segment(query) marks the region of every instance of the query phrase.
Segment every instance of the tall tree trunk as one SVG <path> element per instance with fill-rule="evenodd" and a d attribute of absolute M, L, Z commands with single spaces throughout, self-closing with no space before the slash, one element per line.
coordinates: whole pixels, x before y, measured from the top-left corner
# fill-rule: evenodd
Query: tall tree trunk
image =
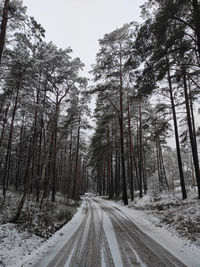
<path fill-rule="evenodd" d="M 23 142 L 24 128 L 24 118 L 23 118 L 21 127 L 20 131 L 20 135 L 19 150 L 18 154 L 17 169 L 15 180 L 15 189 L 18 190 L 19 184 L 21 167 L 22 157 L 22 146 Z"/>
<path fill-rule="evenodd" d="M 52 177 L 52 202 L 55 202 L 56 189 L 57 185 L 57 142 L 58 122 L 59 112 L 60 104 L 58 100 L 58 94 L 56 97 L 56 105 L 55 116 L 53 126 L 54 137 L 53 140 L 53 160 Z"/>
<path fill-rule="evenodd" d="M 195 30 L 196 39 L 197 43 L 197 47 L 199 58 L 200 61 L 200 5 L 198 1 L 199 0 L 192 0 L 193 10 L 193 15 Z"/>
<path fill-rule="evenodd" d="M 9 135 L 7 147 L 7 151 L 6 156 L 4 169 L 3 176 L 3 190 L 4 200 L 6 196 L 6 187 L 8 183 L 9 177 L 10 165 L 10 161 L 12 146 L 13 131 L 14 127 L 14 122 L 17 108 L 18 104 L 19 93 L 20 89 L 21 81 L 21 74 L 19 74 L 18 82 L 17 86 L 17 90 L 15 98 L 15 101 L 13 109 L 11 123 Z"/>
<path fill-rule="evenodd" d="M 195 145 L 198 149 L 197 145 L 196 134 L 195 120 L 193 107 L 192 94 L 190 86 L 190 83 L 188 87 L 189 91 L 189 102 L 191 114 L 192 126 L 194 138 Z"/>
<path fill-rule="evenodd" d="M 2 128 L 1 132 L 0 141 L 0 149 L 1 147 L 4 135 L 6 123 L 7 121 L 7 116 L 10 105 L 10 103 L 9 103 L 6 108 L 4 116 Z"/>
<path fill-rule="evenodd" d="M 141 102 L 141 98 L 139 101 L 139 189 L 140 193 L 139 194 L 141 199 L 143 195 L 143 174 L 142 170 L 143 160 L 143 152 L 142 135 L 142 119 Z"/>
<path fill-rule="evenodd" d="M 184 63 L 182 66 L 183 82 L 184 87 L 185 101 L 187 117 L 187 121 L 189 132 L 190 140 L 192 151 L 194 165 L 196 178 L 198 189 L 198 197 L 200 200 L 200 174 L 199 165 L 198 152 L 195 137 L 193 130 L 191 117 L 189 100 L 187 84 L 186 71 Z"/>
<path fill-rule="evenodd" d="M 113 173 L 113 156 L 111 152 L 110 154 L 110 198 L 112 199 L 114 196 L 114 188 Z"/>
<path fill-rule="evenodd" d="M 162 148 L 160 144 L 160 153 L 161 167 L 164 179 L 164 181 L 167 187 L 167 188 L 169 192 L 169 186 L 166 173 L 165 168 L 164 162 Z"/>
<path fill-rule="evenodd" d="M 124 118 L 123 101 L 123 82 L 121 64 L 121 55 L 120 58 L 120 112 L 119 116 L 120 132 L 120 136 L 121 154 L 121 160 L 122 174 L 123 198 L 124 205 L 128 205 L 127 187 L 126 176 L 125 161 L 124 144 Z"/>
<path fill-rule="evenodd" d="M 43 119 L 41 116 L 40 120 L 40 124 L 39 137 L 39 144 L 37 156 L 37 160 L 38 160 L 37 165 L 37 169 L 36 186 L 36 202 L 39 202 L 41 186 L 42 174 L 42 146 L 43 130 Z"/>
<path fill-rule="evenodd" d="M 54 133 L 55 132 L 51 131 L 50 135 L 49 139 L 50 138 L 48 145 L 48 148 L 49 149 L 45 150 L 45 157 L 46 157 L 44 166 L 43 167 L 43 172 L 44 182 L 43 195 L 41 200 L 41 204 L 40 207 L 42 208 L 43 201 L 46 197 L 47 198 L 49 186 L 50 181 L 52 174 L 52 165 L 53 151 L 54 137 Z"/>
<path fill-rule="evenodd" d="M 81 118 L 79 114 L 78 123 L 77 139 L 76 150 L 76 155 L 75 164 L 74 173 L 73 190 L 72 195 L 73 199 L 74 199 L 78 200 L 77 199 L 79 192 L 77 192 L 78 174 L 77 176 L 78 166 L 79 155 L 80 139 L 80 131 L 81 125 L 80 127 Z"/>
<path fill-rule="evenodd" d="M 10 107 L 10 103 L 9 103 L 6 108 L 4 116 L 3 123 L 1 131 L 0 142 L 0 171 L 1 169 L 0 173 L 0 177 L 2 178 L 2 183 L 3 185 L 4 173 L 5 172 L 2 172 L 1 168 L 2 166 L 4 155 L 4 151 L 2 147 L 3 138 L 4 138 L 5 129 L 7 121 L 7 117 L 9 108 Z"/>
<path fill-rule="evenodd" d="M 110 154 L 108 151 L 107 160 L 107 194 L 109 197 L 110 198 L 111 198 L 110 193 Z"/>
<path fill-rule="evenodd" d="M 70 129 L 70 137 L 69 150 L 68 165 L 68 180 L 67 178 L 68 184 L 68 191 L 67 189 L 68 195 L 71 193 L 71 182 L 73 166 L 73 162 L 72 147 L 73 135 L 73 131 L 74 130 Z"/>
<path fill-rule="evenodd" d="M 1 64 L 3 52 L 5 44 L 6 31 L 7 27 L 8 17 L 8 12 L 10 1 L 11 0 L 5 0 L 4 5 L 2 18 L 0 30 L 0 64 Z"/>
<path fill-rule="evenodd" d="M 159 141 L 159 137 L 157 133 L 156 136 L 156 150 L 157 166 L 158 175 L 159 185 L 159 191 L 161 192 L 163 188 L 162 187 L 162 180 L 160 166 L 160 152 L 159 150 L 160 146 Z"/>
<path fill-rule="evenodd" d="M 24 180 L 25 182 L 24 187 L 24 191 L 21 199 L 18 205 L 17 211 L 15 215 L 11 220 L 10 222 L 12 223 L 16 223 L 18 220 L 21 214 L 26 198 L 29 190 L 30 184 L 31 169 L 32 159 L 32 152 L 33 147 L 32 140 L 30 140 L 29 150 L 28 155 L 27 164 L 24 176 Z"/>
<path fill-rule="evenodd" d="M 33 192 L 33 188 L 34 188 L 36 184 L 38 179 L 37 176 L 37 167 L 36 169 L 38 159 L 37 158 L 37 147 L 39 131 L 38 130 L 38 114 L 39 96 L 39 90 L 37 90 L 36 100 L 36 104 L 37 104 L 34 117 L 33 130 L 33 147 L 32 164 L 31 174 L 30 189 L 31 193 Z M 36 178 L 36 182 L 35 180 Z"/>
<path fill-rule="evenodd" d="M 105 183 L 106 184 L 105 180 L 106 172 L 106 163 L 104 160 L 104 164 L 103 177 L 103 195 L 105 195 L 106 188 L 104 187 L 106 187 Z"/>
<path fill-rule="evenodd" d="M 130 189 L 131 199 L 133 202 L 134 198 L 134 189 L 133 172 L 133 144 L 132 140 L 131 125 L 130 112 L 130 108 L 128 103 L 128 125 L 129 141 L 129 150 L 130 166 Z"/>
<path fill-rule="evenodd" d="M 118 154 L 118 150 L 116 146 L 115 159 L 115 198 L 118 198 L 118 178 L 120 170 L 118 166 L 119 162 L 118 164 L 118 156 L 119 158 Z"/>
<path fill-rule="evenodd" d="M 142 160 L 143 164 L 143 181 L 144 193 L 146 196 L 148 188 L 147 185 L 147 178 L 146 167 L 146 163 L 145 150 L 143 146 L 143 162 Z"/>
<path fill-rule="evenodd" d="M 174 127 L 175 135 L 176 149 L 178 162 L 179 170 L 180 182 L 182 193 L 182 198 L 185 199 L 187 198 L 187 194 L 185 186 L 184 175 L 183 170 L 181 153 L 180 148 L 179 137 L 177 120 L 175 106 L 173 94 L 173 91 L 171 79 L 170 70 L 168 58 L 166 56 L 167 68 L 168 80 L 170 97 L 171 103 L 171 105 L 173 116 Z"/>

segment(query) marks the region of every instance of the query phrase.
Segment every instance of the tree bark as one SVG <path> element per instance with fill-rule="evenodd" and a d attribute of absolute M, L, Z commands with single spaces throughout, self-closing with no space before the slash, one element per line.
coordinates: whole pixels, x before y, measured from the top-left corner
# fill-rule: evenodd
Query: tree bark
<path fill-rule="evenodd" d="M 196 37 L 197 47 L 199 58 L 200 61 L 200 8 L 198 0 L 192 0 L 193 10 L 193 16 L 195 29 L 195 33 Z"/>
<path fill-rule="evenodd" d="M 22 156 L 21 158 L 22 152 L 23 137 L 24 133 L 24 118 L 23 118 L 21 127 L 20 132 L 20 137 L 19 150 L 18 155 L 17 170 L 15 180 L 15 189 L 18 190 L 20 182 L 19 183 L 20 177 L 20 172 L 21 168 Z"/>
<path fill-rule="evenodd" d="M 180 182 L 182 193 L 182 198 L 185 199 L 187 198 L 187 193 L 185 187 L 184 175 L 183 171 L 182 160 L 180 149 L 179 137 L 177 120 L 175 106 L 173 94 L 173 90 L 172 85 L 170 71 L 169 67 L 169 63 L 168 58 L 166 58 L 167 68 L 168 81 L 169 87 L 169 91 L 170 95 L 171 105 L 173 116 L 174 127 L 175 135 L 176 149 L 178 162 L 179 170 Z"/>
<path fill-rule="evenodd" d="M 131 125 L 130 121 L 131 123 L 130 114 L 130 108 L 128 103 L 128 125 L 129 141 L 129 150 L 130 166 L 130 189 L 131 199 L 133 202 L 134 198 L 134 189 L 133 168 L 133 146 L 131 130 Z"/>
<path fill-rule="evenodd" d="M 32 153 L 33 147 L 32 140 L 30 140 L 29 150 L 28 155 L 27 164 L 24 176 L 25 183 L 24 186 L 24 191 L 21 199 L 18 206 L 17 211 L 15 215 L 11 220 L 10 222 L 12 223 L 16 223 L 18 220 L 21 214 L 26 198 L 29 190 L 30 184 L 30 180 L 32 159 Z"/>
<path fill-rule="evenodd" d="M 14 122 L 17 108 L 18 104 L 19 93 L 20 89 L 21 81 L 21 74 L 19 74 L 18 82 L 17 87 L 17 93 L 16 91 L 15 101 L 13 109 L 11 123 L 9 135 L 7 147 L 7 151 L 6 156 L 4 169 L 3 174 L 3 190 L 4 200 L 6 196 L 6 188 L 8 183 L 9 177 L 10 165 L 10 161 L 12 146 L 13 131 L 14 127 Z"/>
<path fill-rule="evenodd" d="M 123 189 L 123 199 L 124 205 L 128 205 L 127 187 L 126 177 L 125 162 L 124 145 L 124 123 L 123 98 L 123 82 L 121 66 L 121 55 L 120 57 L 120 112 L 119 116 L 120 132 L 120 136 L 121 154 L 121 159 L 122 175 L 122 179 L 123 185 L 122 183 Z"/>
<path fill-rule="evenodd" d="M 191 114 L 190 109 L 188 91 L 187 84 L 186 71 L 184 63 L 182 66 L 183 82 L 184 87 L 185 101 L 187 117 L 187 121 L 189 132 L 190 140 L 192 151 L 194 165 L 196 178 L 198 190 L 198 197 L 200 200 L 200 174 L 199 165 L 198 152 L 195 138 L 192 125 Z"/>
<path fill-rule="evenodd" d="M 3 52 L 5 44 L 6 31 L 7 27 L 8 17 L 8 10 L 9 8 L 10 0 L 5 0 L 4 4 L 2 20 L 0 30 L 0 64 L 1 64 Z"/>
<path fill-rule="evenodd" d="M 2 128 L 1 132 L 0 141 L 0 149 L 2 144 L 2 143 L 4 135 L 5 129 L 6 124 L 7 120 L 8 111 L 10 106 L 10 103 L 9 103 L 6 108 L 4 116 Z"/>
<path fill-rule="evenodd" d="M 53 157 L 52 161 L 53 165 L 52 172 L 52 202 L 55 202 L 56 189 L 57 185 L 57 143 L 58 125 L 58 119 L 59 113 L 60 103 L 58 99 L 58 95 L 57 93 L 56 99 L 56 103 L 55 116 L 53 125 L 53 129 L 52 129 L 54 133 L 53 144 Z"/>
<path fill-rule="evenodd" d="M 79 152 L 80 140 L 80 131 L 81 125 L 80 127 L 81 118 L 79 114 L 78 123 L 77 137 L 76 152 L 76 157 L 75 161 L 74 176 L 73 187 L 72 198 L 76 200 L 77 200 L 78 195 L 79 193 L 77 191 L 78 176 L 77 172 L 78 168 Z"/>
<path fill-rule="evenodd" d="M 141 98 L 139 101 L 139 125 L 140 123 L 139 128 L 139 151 L 140 149 L 139 154 L 139 192 L 140 190 L 139 195 L 141 199 L 143 196 L 143 189 L 142 191 L 143 186 L 142 171 L 143 156 L 142 153 L 143 155 L 142 140 L 142 119 L 141 102 Z"/>

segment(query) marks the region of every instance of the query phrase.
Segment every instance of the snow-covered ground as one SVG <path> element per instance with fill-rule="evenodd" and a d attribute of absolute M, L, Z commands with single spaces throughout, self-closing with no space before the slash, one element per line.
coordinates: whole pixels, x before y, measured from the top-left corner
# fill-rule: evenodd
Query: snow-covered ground
<path fill-rule="evenodd" d="M 192 243 L 186 238 L 180 238 L 176 232 L 169 231 L 163 223 L 163 227 L 157 225 L 160 221 L 158 217 L 154 217 L 153 213 L 146 213 L 145 211 L 137 210 L 130 207 L 134 204 L 131 202 L 129 207 L 124 207 L 122 203 L 117 203 L 113 201 L 108 201 L 109 205 L 118 209 L 126 216 L 132 220 L 141 230 L 169 251 L 175 256 L 184 262 L 187 266 L 192 267 L 200 267 L 200 247 L 199 247 Z M 138 205 L 143 206 L 149 203 L 148 198 L 150 197 L 146 196 L 140 201 L 138 201 Z"/>
<path fill-rule="evenodd" d="M 188 199 L 182 200 L 180 193 L 175 194 L 164 194 L 155 200 L 154 198 L 149 195 L 147 195 L 142 198 L 130 203 L 129 206 L 134 209 L 141 210 L 145 212 L 146 216 L 148 216 L 150 221 L 158 227 L 164 228 L 168 229 L 171 233 L 180 237 L 185 238 L 185 240 L 198 246 L 200 246 L 200 201 L 197 197 L 197 190 L 190 190 L 188 193 Z"/>
<path fill-rule="evenodd" d="M 84 216 L 86 207 L 86 203 L 84 201 L 81 206 L 78 209 L 78 210 L 71 220 L 64 226 L 59 230 L 50 238 L 39 247 L 38 248 L 33 250 L 31 254 L 27 255 L 22 259 L 20 259 L 16 265 L 9 265 L 9 267 L 24 267 L 28 266 L 42 256 L 48 254 L 49 250 L 51 250 L 51 252 L 48 256 L 49 259 L 53 258 L 62 247 L 70 238 L 78 228 L 80 225 Z M 53 248 L 53 252 L 51 249 Z"/>
<path fill-rule="evenodd" d="M 27 199 L 20 218 L 19 222 L 16 224 L 9 223 L 9 221 L 15 213 L 20 198 L 20 194 L 14 192 L 8 191 L 6 201 L 3 206 L 0 205 L 1 209 L 0 218 L 0 267 L 5 266 L 14 267 L 21 266 L 20 262 L 25 257 L 29 256 L 33 251 L 38 252 L 38 248 L 40 249 L 43 244 L 46 244 L 46 240 L 53 235 L 57 229 L 61 227 L 66 220 L 70 219 L 72 215 L 76 210 L 76 208 L 72 202 L 64 200 L 61 196 L 57 195 L 56 202 L 52 204 L 47 202 L 42 206 L 44 206 L 42 210 L 40 210 L 39 205 L 36 205 L 35 201 L 31 199 Z M 60 237 L 58 230 L 56 236 Z M 0 197 L 0 204 L 2 200 Z"/>
<path fill-rule="evenodd" d="M 0 266 L 17 266 L 17 265 L 25 256 L 29 255 L 33 251 L 40 247 L 44 239 L 33 234 L 30 234 L 26 231 L 21 231 L 15 227 L 17 226 L 13 224 L 6 224 L 4 225 L 0 225 Z"/>
<path fill-rule="evenodd" d="M 146 196 L 129 204 L 129 207 L 124 207 L 122 203 L 111 201 L 103 200 L 106 205 L 116 208 L 120 215 L 130 219 L 145 233 L 190 267 L 196 267 L 200 266 L 199 260 L 200 258 L 200 247 L 197 246 L 199 239 L 199 233 L 194 231 L 198 230 L 200 217 L 200 202 L 193 193 L 188 200 L 182 201 L 179 197 L 169 196 L 162 196 L 162 200 L 156 201 L 150 196 Z M 48 257 L 53 258 L 62 247 L 73 235 L 80 225 L 87 209 L 87 203 L 83 200 L 82 204 L 78 209 L 77 213 L 73 217 L 68 223 L 54 234 L 46 241 L 42 238 L 19 229 L 14 224 L 6 224 L 0 225 L 0 266 L 18 267 L 23 266 L 28 266 L 42 256 L 48 254 Z M 113 228 L 109 226 L 110 222 L 104 213 L 104 228 Z M 107 240 L 111 240 L 110 235 L 113 235 L 113 232 L 105 231 Z M 195 230 L 189 234 L 190 225 L 196 224 Z M 191 236 L 196 236 L 195 241 Z M 98 199 L 98 197 L 91 197 Z M 168 220 L 163 218 L 169 218 Z M 187 222 L 187 226 L 184 226 Z"/>

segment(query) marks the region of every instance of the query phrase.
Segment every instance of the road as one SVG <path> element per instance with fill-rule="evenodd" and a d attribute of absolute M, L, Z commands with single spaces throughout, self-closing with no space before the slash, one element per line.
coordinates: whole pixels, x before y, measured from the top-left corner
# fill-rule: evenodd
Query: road
<path fill-rule="evenodd" d="M 120 267 L 139 266 L 143 267 L 147 266 L 152 267 L 170 267 L 175 266 L 181 267 L 186 266 L 178 259 L 160 245 L 137 227 L 124 213 L 115 207 L 109 204 L 109 202 L 95 197 L 85 198 L 86 204 L 83 210 L 84 215 L 78 228 L 67 242 L 62 247 L 53 258 L 48 263 L 48 259 L 43 258 L 33 266 L 38 267 L 88 267 Z"/>

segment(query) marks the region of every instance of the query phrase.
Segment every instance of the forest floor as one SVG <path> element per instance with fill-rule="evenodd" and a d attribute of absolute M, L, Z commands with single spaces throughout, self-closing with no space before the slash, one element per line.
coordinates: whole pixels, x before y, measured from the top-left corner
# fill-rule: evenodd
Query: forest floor
<path fill-rule="evenodd" d="M 163 194 L 152 196 L 152 194 L 148 194 L 141 199 L 137 199 L 134 201 L 129 203 L 129 207 L 143 212 L 148 220 L 152 222 L 155 226 L 160 228 L 164 228 L 168 230 L 173 234 L 178 236 L 195 245 L 200 247 L 200 201 L 197 197 L 197 191 L 191 188 L 188 194 L 188 198 L 182 201 L 180 190 L 178 188 L 176 194 Z"/>
<path fill-rule="evenodd" d="M 0 197 L 0 267 L 9 266 L 17 266 L 16 263 L 20 261 L 24 256 L 28 255 L 37 248 L 39 247 L 67 222 L 72 218 L 77 209 L 77 206 L 73 200 L 67 200 L 60 195 L 56 195 L 56 202 L 54 203 L 47 199 L 43 203 L 42 209 L 40 209 L 40 204 L 36 204 L 34 197 L 29 197 L 26 201 L 20 217 L 16 224 L 10 223 L 9 222 L 16 212 L 18 204 L 21 198 L 21 194 L 16 192 L 8 191 L 7 194 L 6 201 L 2 207 L 3 202 L 2 195 Z"/>

